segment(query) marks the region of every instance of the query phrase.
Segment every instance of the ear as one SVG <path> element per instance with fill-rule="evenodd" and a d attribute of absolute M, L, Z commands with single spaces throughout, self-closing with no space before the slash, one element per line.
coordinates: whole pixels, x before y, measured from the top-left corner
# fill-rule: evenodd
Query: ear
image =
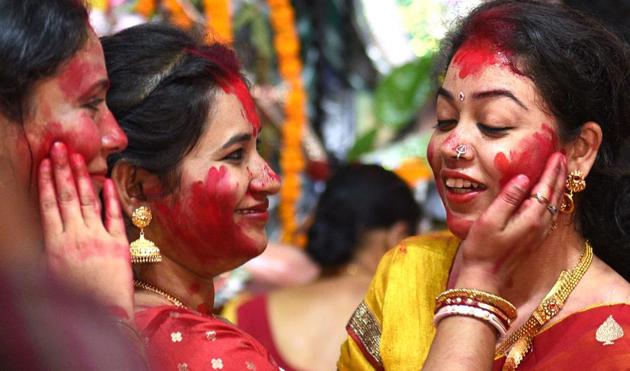
<path fill-rule="evenodd" d="M 397 245 L 398 243 L 409 235 L 409 230 L 406 222 L 402 221 L 398 221 L 387 229 L 386 239 L 388 247 L 388 249 L 393 247 Z"/>
<path fill-rule="evenodd" d="M 600 146 L 602 142 L 602 131 L 600 125 L 595 122 L 589 121 L 582 125 L 580 133 L 576 139 L 569 145 L 567 152 L 567 157 L 568 171 L 579 170 L 586 176 L 590 171 L 594 163 Z"/>
<path fill-rule="evenodd" d="M 142 168 L 133 165 L 123 160 L 117 162 L 112 169 L 112 173 L 111 177 L 117 189 L 123 211 L 130 218 L 134 209 L 148 202 L 151 196 L 155 196 L 156 192 L 161 193 L 162 186 L 158 177 L 152 173 Z M 151 190 L 150 194 L 147 193 L 147 190 Z"/>

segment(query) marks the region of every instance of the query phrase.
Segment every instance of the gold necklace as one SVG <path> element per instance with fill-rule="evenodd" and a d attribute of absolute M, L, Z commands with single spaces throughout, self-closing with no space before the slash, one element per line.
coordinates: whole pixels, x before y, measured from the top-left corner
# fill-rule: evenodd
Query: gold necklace
<path fill-rule="evenodd" d="M 138 280 L 134 280 L 134 287 L 143 289 L 157 294 L 165 298 L 175 306 L 179 308 L 186 308 L 182 301 L 170 294 L 154 286 L 144 282 Z"/>
<path fill-rule="evenodd" d="M 561 310 L 571 292 L 573 291 L 591 265 L 593 254 L 592 247 L 588 241 L 585 241 L 583 250 L 579 260 L 575 267 L 569 271 L 562 271 L 557 281 L 539 305 L 533 312 L 525 323 L 518 329 L 507 339 L 498 346 L 495 352 L 495 357 L 507 356 L 505 363 L 502 370 L 515 370 L 531 349 L 534 336 L 539 332 L 539 330 Z"/>

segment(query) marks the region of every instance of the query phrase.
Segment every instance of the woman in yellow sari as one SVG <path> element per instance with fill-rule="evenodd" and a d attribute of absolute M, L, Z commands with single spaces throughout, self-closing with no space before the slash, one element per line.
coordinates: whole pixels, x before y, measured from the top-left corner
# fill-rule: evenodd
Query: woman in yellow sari
<path fill-rule="evenodd" d="M 365 298 L 346 326 L 349 335 L 337 367 L 341 370 L 386 369 L 396 370 L 511 369 L 629 369 L 630 361 L 630 269 L 630 226 L 628 222 L 630 179 L 626 160 L 620 155 L 630 136 L 630 53 L 627 45 L 593 21 L 562 6 L 525 1 L 493 1 L 480 6 L 464 19 L 445 44 L 446 71 L 437 98 L 437 124 L 427 153 L 439 192 L 446 207 L 449 232 L 409 238 L 385 256 Z"/>

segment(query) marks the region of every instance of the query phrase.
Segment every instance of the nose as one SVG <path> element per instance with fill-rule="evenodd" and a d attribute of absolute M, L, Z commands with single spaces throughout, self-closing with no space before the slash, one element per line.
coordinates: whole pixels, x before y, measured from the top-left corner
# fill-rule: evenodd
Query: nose
<path fill-rule="evenodd" d="M 252 177 L 249 185 L 251 191 L 258 193 L 273 194 L 277 193 L 280 189 L 280 177 L 273 170 L 266 161 L 258 156 L 261 159 L 252 171 Z"/>
<path fill-rule="evenodd" d="M 107 109 L 101 121 L 101 145 L 106 157 L 107 156 L 113 153 L 122 151 L 127 147 L 128 141 L 127 136 L 121 128 L 111 112 Z"/>
<path fill-rule="evenodd" d="M 474 155 L 474 147 L 471 141 L 472 137 L 469 132 L 466 131 L 461 122 L 448 134 L 448 135 L 440 145 L 440 151 L 443 158 L 453 161 L 460 161 L 471 160 Z"/>

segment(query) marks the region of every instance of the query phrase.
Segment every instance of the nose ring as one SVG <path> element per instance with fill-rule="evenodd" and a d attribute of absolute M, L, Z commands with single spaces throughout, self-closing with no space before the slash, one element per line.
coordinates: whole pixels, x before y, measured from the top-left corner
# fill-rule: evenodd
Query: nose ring
<path fill-rule="evenodd" d="M 456 154 L 456 159 L 460 159 L 461 156 L 466 154 L 467 152 L 467 146 L 464 144 L 460 144 L 455 148 Z"/>

